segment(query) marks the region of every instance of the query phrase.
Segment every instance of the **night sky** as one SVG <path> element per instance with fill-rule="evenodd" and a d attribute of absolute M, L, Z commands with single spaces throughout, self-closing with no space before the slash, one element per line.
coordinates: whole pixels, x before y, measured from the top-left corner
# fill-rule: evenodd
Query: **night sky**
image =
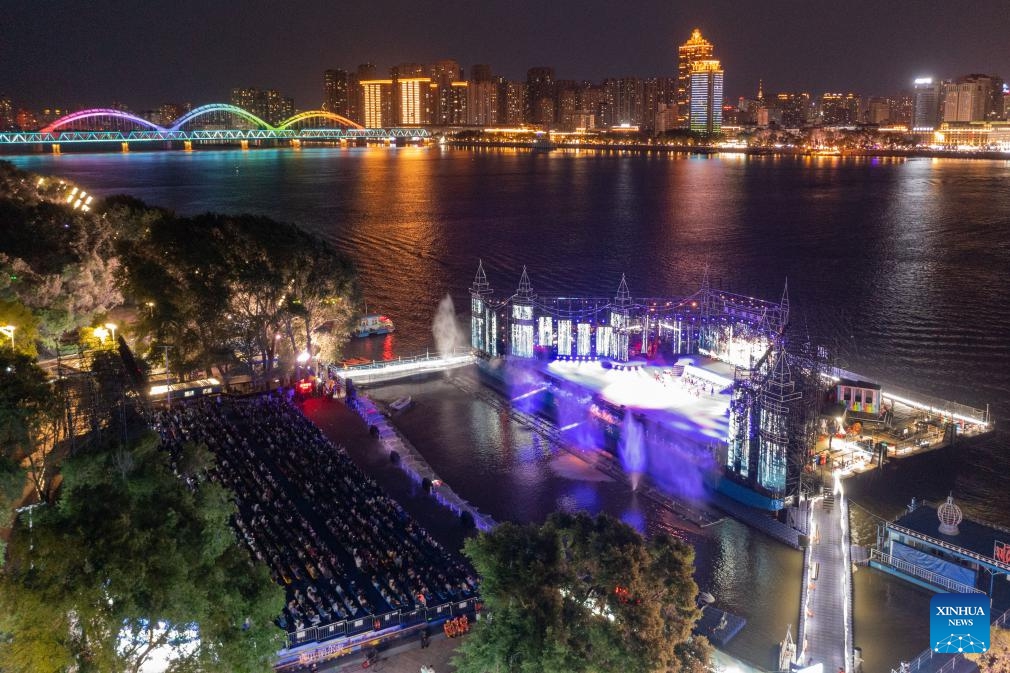
<path fill-rule="evenodd" d="M 454 58 L 468 70 L 473 63 L 489 63 L 495 73 L 522 80 L 528 66 L 553 65 L 558 78 L 599 80 L 609 76 L 674 76 L 677 48 L 697 25 L 711 42 L 726 71 L 726 98 L 754 94 L 760 76 L 767 92 L 786 90 L 852 90 L 869 95 L 896 94 L 920 74 L 951 77 L 975 71 L 1010 76 L 1010 7 L 1005 0 L 976 0 L 966 3 L 937 0 L 642 0 L 633 3 L 610 0 L 440 0 L 429 2 L 379 0 L 349 3 L 332 0 L 249 1 L 207 0 L 77 0 L 4 0 L 0 8 L 0 95 L 11 96 L 19 106 L 100 105 L 120 101 L 138 110 L 169 102 L 227 101 L 232 86 L 279 88 L 301 109 L 319 107 L 324 68 L 353 68 L 369 60 L 384 70 L 398 63 Z"/>

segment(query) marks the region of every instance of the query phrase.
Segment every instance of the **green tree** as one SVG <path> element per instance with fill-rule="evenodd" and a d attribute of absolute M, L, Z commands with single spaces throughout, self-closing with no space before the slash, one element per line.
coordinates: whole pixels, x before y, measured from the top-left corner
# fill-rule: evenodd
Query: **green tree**
<path fill-rule="evenodd" d="M 484 673 L 488 671 L 564 673 L 619 671 L 703 671 L 710 649 L 705 638 L 692 638 L 691 631 L 700 614 L 695 603 L 697 588 L 693 578 L 693 550 L 683 542 L 662 534 L 645 541 L 634 529 L 610 517 L 560 514 L 552 515 L 543 526 L 506 524 L 467 542 L 465 550 L 480 575 L 486 616 L 462 645 L 455 663 L 461 673 Z"/>
<path fill-rule="evenodd" d="M 21 515 L 12 537 L 8 565 L 0 580 L 0 633 L 9 634 L 9 646 L 0 649 L 0 670 L 11 673 L 60 670 L 74 663 L 80 672 L 135 673 L 155 652 L 172 657 L 169 671 L 267 671 L 284 635 L 272 622 L 283 606 L 283 591 L 272 582 L 262 564 L 253 565 L 247 552 L 240 548 L 226 521 L 233 509 L 223 489 L 203 479 L 189 480 L 190 487 L 169 470 L 165 453 L 158 448 L 157 436 L 151 432 L 129 446 L 111 444 L 76 455 L 63 463 L 63 482 L 56 504 L 35 509 L 31 528 Z"/>
<path fill-rule="evenodd" d="M 16 466 L 26 466 L 36 497 L 43 502 L 53 496 L 52 486 L 55 472 L 56 451 L 67 436 L 67 427 L 63 405 L 45 371 L 29 356 L 19 353 L 13 354 L 8 350 L 0 350 L 0 457 Z"/>
<path fill-rule="evenodd" d="M 173 367 L 180 376 L 195 370 L 211 371 L 214 366 L 226 381 L 233 366 L 240 365 L 268 380 L 278 355 L 290 359 L 304 348 L 331 357 L 347 330 L 356 294 L 353 267 L 327 244 L 295 227 L 259 217 L 208 214 L 180 220 L 166 216 L 150 219 L 142 241 L 124 251 L 123 289 L 140 303 L 139 332 L 153 339 L 152 346 L 171 345 Z"/>
<path fill-rule="evenodd" d="M 0 326 L 11 326 L 15 328 L 13 341 L 15 350 L 30 356 L 36 357 L 38 353 L 36 345 L 40 337 L 39 332 L 39 320 L 25 305 L 18 301 L 6 301 L 0 298 Z M 0 341 L 0 349 L 10 346 L 10 339 L 7 335 L 3 335 L 7 342 Z"/>

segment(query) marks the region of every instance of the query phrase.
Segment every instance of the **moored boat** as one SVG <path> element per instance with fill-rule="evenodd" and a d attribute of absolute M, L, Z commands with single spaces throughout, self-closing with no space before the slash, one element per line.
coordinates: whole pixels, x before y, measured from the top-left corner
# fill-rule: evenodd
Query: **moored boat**
<path fill-rule="evenodd" d="M 395 330 L 392 320 L 386 316 L 378 314 L 368 314 L 361 318 L 358 325 L 352 332 L 352 336 L 362 338 L 377 335 L 383 335 L 391 333 Z"/>

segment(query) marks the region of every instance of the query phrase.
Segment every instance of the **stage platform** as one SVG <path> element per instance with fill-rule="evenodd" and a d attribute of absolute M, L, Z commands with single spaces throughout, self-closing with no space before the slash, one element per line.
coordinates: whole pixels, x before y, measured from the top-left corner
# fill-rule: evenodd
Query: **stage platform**
<path fill-rule="evenodd" d="M 546 366 L 546 371 L 554 377 L 573 383 L 597 395 L 610 404 L 630 409 L 703 444 L 724 443 L 728 436 L 728 421 L 733 379 L 733 366 L 700 356 L 684 356 L 672 365 L 657 365 L 642 361 L 615 363 L 600 361 L 553 361 Z"/>

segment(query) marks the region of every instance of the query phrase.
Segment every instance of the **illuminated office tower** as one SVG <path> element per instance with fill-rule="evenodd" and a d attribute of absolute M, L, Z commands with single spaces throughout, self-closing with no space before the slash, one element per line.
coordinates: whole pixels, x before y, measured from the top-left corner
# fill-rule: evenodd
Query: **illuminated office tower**
<path fill-rule="evenodd" d="M 939 86 L 932 78 L 924 77 L 915 79 L 914 86 L 914 104 L 912 124 L 912 130 L 929 131 L 936 129 L 940 118 L 940 97 Z"/>
<path fill-rule="evenodd" d="M 393 119 L 393 79 L 374 79 L 360 81 L 362 112 L 361 113 L 363 125 L 368 128 L 380 128 L 394 126 Z"/>
<path fill-rule="evenodd" d="M 702 60 L 694 62 L 691 75 L 690 94 L 690 112 L 689 119 L 691 131 L 709 134 L 721 132 L 723 99 L 723 81 L 724 73 L 718 60 Z"/>
<path fill-rule="evenodd" d="M 695 29 L 692 33 L 690 39 L 678 48 L 678 76 L 676 94 L 676 103 L 678 107 L 678 118 L 682 126 L 688 126 L 691 101 L 690 89 L 694 63 L 698 61 L 713 59 L 714 49 L 712 44 L 703 38 L 699 29 Z"/>

